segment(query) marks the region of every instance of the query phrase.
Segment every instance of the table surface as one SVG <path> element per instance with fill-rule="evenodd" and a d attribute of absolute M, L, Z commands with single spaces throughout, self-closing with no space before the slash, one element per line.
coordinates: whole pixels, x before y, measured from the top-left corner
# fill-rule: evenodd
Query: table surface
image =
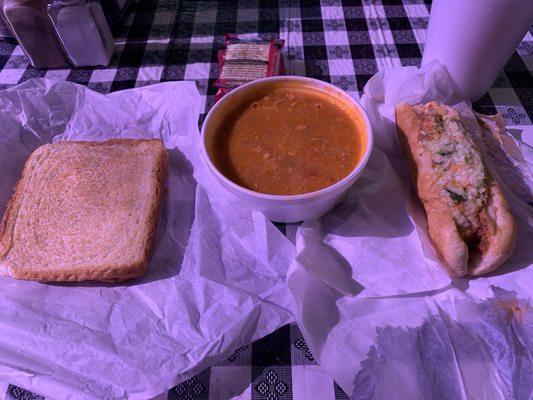
<path fill-rule="evenodd" d="M 217 75 L 217 51 L 222 48 L 225 33 L 237 33 L 246 37 L 285 38 L 286 73 L 311 77 L 329 81 L 358 99 L 367 81 L 378 71 L 391 66 L 419 65 L 424 44 L 431 2 L 422 0 L 360 0 L 356 1 L 326 0 L 269 0 L 218 1 L 138 0 L 133 2 L 130 14 L 114 32 L 117 46 L 109 67 L 67 69 L 34 69 L 18 45 L 10 40 L 0 41 L 0 89 L 4 89 L 35 77 L 65 80 L 82 84 L 102 93 L 175 80 L 195 80 L 205 103 L 205 113 L 213 106 L 216 89 L 213 85 Z M 236 350 L 225 360 L 163 394 L 160 398 L 177 399 L 341 399 L 348 398 L 316 362 L 296 325 L 287 325 L 266 337 Z M 485 114 L 502 113 L 508 125 L 521 125 L 527 130 L 533 127 L 533 29 L 530 30 L 486 95 L 473 105 L 476 110 Z M 43 399 L 43 397 L 12 385 L 6 384 L 5 399 Z M 312 393 L 308 382 L 313 382 Z"/>

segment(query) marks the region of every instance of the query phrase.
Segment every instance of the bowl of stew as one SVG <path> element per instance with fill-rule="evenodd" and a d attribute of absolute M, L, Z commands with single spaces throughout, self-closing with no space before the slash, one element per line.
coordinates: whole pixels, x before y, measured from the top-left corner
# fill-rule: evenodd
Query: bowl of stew
<path fill-rule="evenodd" d="M 290 223 L 321 216 L 341 200 L 346 191 L 360 175 L 370 156 L 373 144 L 372 128 L 366 113 L 360 104 L 343 91 L 330 84 L 315 79 L 292 76 L 281 76 L 257 80 L 239 87 L 223 97 L 209 112 L 202 127 L 202 156 L 210 171 L 222 186 L 253 209 L 263 212 L 271 221 Z"/>

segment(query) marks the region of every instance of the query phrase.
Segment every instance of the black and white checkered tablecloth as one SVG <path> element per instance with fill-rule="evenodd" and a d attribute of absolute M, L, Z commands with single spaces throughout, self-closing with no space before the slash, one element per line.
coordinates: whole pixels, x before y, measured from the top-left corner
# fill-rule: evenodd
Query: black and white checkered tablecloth
<path fill-rule="evenodd" d="M 204 99 L 206 113 L 213 104 L 216 89 L 212 86 L 217 74 L 217 50 L 223 47 L 224 33 L 237 33 L 246 37 L 270 37 L 274 35 L 285 39 L 286 68 L 289 74 L 303 75 L 329 81 L 358 99 L 371 75 L 384 68 L 403 65 L 419 65 L 428 23 L 430 0 L 281 0 L 277 1 L 259 0 L 221 1 L 137 0 L 124 24 L 115 30 L 116 50 L 109 67 L 66 69 L 34 69 L 14 41 L 0 41 L 0 88 L 7 88 L 33 77 L 62 79 L 82 84 L 103 93 L 171 80 L 195 80 Z M 227 359 L 162 394 L 159 398 L 178 399 L 347 399 L 346 395 L 316 363 L 296 325 L 283 327 L 263 339 L 238 349 Z M 473 105 L 479 112 L 490 114 L 501 111 L 508 125 L 521 125 L 527 131 L 533 129 L 533 28 L 526 36 L 486 95 Z M 6 399 L 41 399 L 43 397 L 2 382 Z"/>

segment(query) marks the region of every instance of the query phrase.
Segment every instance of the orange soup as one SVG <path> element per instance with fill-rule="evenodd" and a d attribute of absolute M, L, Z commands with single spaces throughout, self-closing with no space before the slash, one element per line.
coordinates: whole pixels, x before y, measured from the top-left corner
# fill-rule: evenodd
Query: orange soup
<path fill-rule="evenodd" d="M 365 147 L 364 123 L 356 110 L 331 93 L 296 84 L 269 87 L 253 95 L 230 112 L 221 121 L 214 136 L 209 151 L 214 164 L 226 177 L 243 187 L 262 193 L 281 195 L 291 195 L 312 192 L 329 186 L 343 179 L 357 166 L 363 155 Z"/>

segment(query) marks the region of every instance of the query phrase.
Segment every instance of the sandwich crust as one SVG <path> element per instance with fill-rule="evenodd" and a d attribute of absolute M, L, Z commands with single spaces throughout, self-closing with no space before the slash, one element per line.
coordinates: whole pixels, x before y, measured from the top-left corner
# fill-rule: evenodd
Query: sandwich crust
<path fill-rule="evenodd" d="M 425 210 L 428 221 L 429 235 L 441 264 L 451 276 L 478 275 L 492 271 L 501 265 L 509 256 L 513 249 L 516 230 L 514 220 L 509 212 L 507 204 L 497 184 L 483 166 L 485 191 L 481 192 L 485 201 L 474 208 L 476 214 L 470 219 L 475 219 L 474 227 L 463 228 L 454 216 L 454 206 L 449 197 L 453 195 L 458 202 L 466 202 L 466 195 L 451 193 L 443 186 L 442 179 L 435 165 L 435 156 L 423 144 L 426 139 L 427 131 L 432 128 L 429 114 L 442 116 L 460 120 L 460 115 L 455 109 L 432 101 L 425 105 L 412 106 L 404 104 L 396 106 L 396 120 L 400 142 L 409 164 L 411 176 L 418 196 Z M 469 169 L 462 162 L 451 166 L 455 174 L 475 174 L 469 170 L 461 171 L 456 169 Z"/>
<path fill-rule="evenodd" d="M 63 142 L 41 146 L 29 157 L 0 225 L 0 263 L 14 278 L 43 281 L 120 281 L 139 276 L 145 272 L 156 225 L 159 206 L 167 173 L 168 156 L 160 140 L 115 139 L 103 142 Z"/>
<path fill-rule="evenodd" d="M 492 180 L 489 193 L 489 201 L 486 208 L 482 212 L 481 217 L 483 222 L 482 226 L 485 231 L 481 234 L 481 240 L 479 248 L 479 253 L 473 255 L 469 264 L 469 275 L 476 276 L 488 273 L 496 269 L 508 259 L 512 253 L 514 249 L 516 233 L 516 225 L 514 219 L 509 211 L 507 203 L 499 187 L 495 181 Z"/>

